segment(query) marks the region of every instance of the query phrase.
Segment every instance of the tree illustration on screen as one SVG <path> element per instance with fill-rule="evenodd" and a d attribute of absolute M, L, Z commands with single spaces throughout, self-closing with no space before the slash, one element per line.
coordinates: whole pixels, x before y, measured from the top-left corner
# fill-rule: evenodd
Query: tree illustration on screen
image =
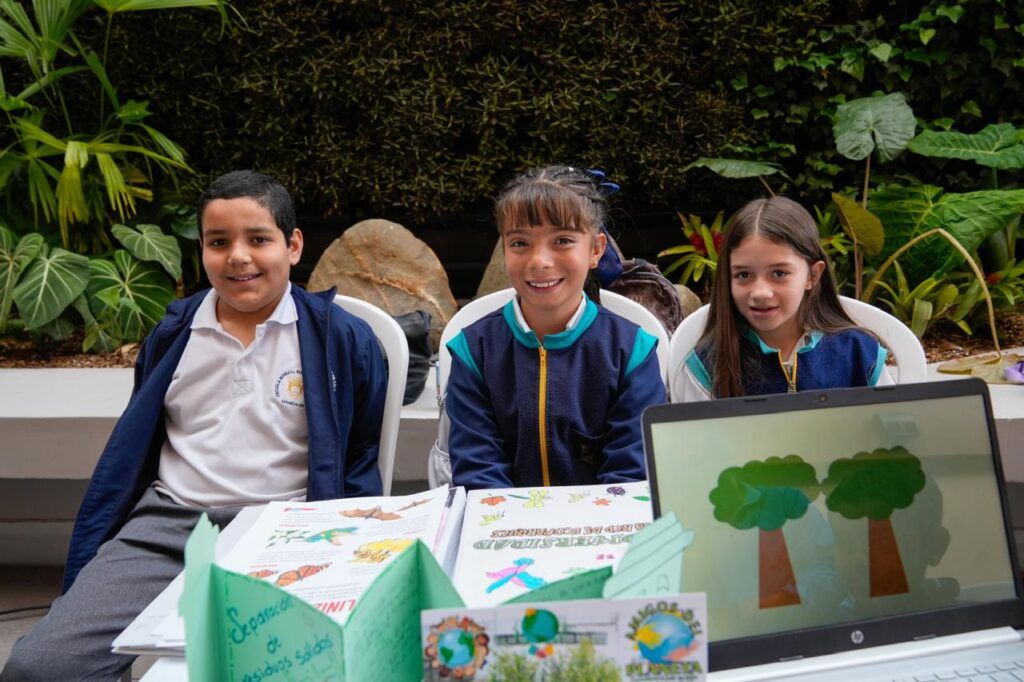
<path fill-rule="evenodd" d="M 750 461 L 742 467 L 730 467 L 720 474 L 717 486 L 708 494 L 717 520 L 740 530 L 759 528 L 759 607 L 763 609 L 797 604 L 801 601 L 782 528 L 786 521 L 801 518 L 820 491 L 814 468 L 795 454 L 781 458 L 771 457 L 763 461 Z"/>
<path fill-rule="evenodd" d="M 851 520 L 868 518 L 868 539 L 870 596 L 875 597 L 907 593 L 909 588 L 899 549 L 890 519 L 894 510 L 909 508 L 917 494 L 924 488 L 925 479 L 920 460 L 900 445 L 890 449 L 880 448 L 870 452 L 859 452 L 851 458 L 834 461 L 822 486 L 827 508 Z"/>

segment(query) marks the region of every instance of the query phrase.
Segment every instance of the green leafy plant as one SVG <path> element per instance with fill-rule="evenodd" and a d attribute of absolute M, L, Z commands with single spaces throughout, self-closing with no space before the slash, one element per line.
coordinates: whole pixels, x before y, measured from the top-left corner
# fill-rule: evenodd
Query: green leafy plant
<path fill-rule="evenodd" d="M 833 194 L 839 219 L 853 243 L 855 297 L 860 298 L 864 255 L 876 255 L 881 252 L 885 239 L 885 233 L 879 221 L 868 210 L 872 154 L 877 155 L 879 162 L 890 161 L 900 154 L 914 136 L 916 120 L 902 93 L 893 93 L 888 95 L 858 99 L 840 105 L 837 109 L 833 130 L 837 151 L 848 159 L 865 161 L 863 188 L 860 206 L 839 194 Z"/>
<path fill-rule="evenodd" d="M 521 653 L 505 650 L 500 650 L 488 666 L 488 679 L 497 682 L 536 682 L 539 666 L 538 662 Z"/>
<path fill-rule="evenodd" d="M 724 213 L 720 211 L 710 225 L 704 223 L 699 216 L 678 214 L 684 235 L 688 243 L 663 250 L 658 254 L 659 258 L 670 256 L 680 256 L 662 271 L 667 276 L 678 269 L 682 268 L 679 283 L 685 285 L 689 282 L 696 284 L 706 283 L 705 278 L 712 278 L 717 267 L 718 256 L 724 237 L 723 227 Z"/>
<path fill-rule="evenodd" d="M 889 295 L 878 297 L 889 309 L 891 313 L 910 328 L 918 338 L 922 338 L 933 323 L 944 317 L 957 301 L 960 292 L 956 285 L 941 277 L 930 277 L 911 288 L 898 262 L 893 262 L 893 268 L 896 273 L 896 281 L 894 285 L 880 281 L 878 285 Z"/>
<path fill-rule="evenodd" d="M 124 343 L 140 341 L 163 315 L 164 309 L 174 296 L 173 278 L 181 272 L 180 254 L 175 241 L 172 247 L 152 234 L 154 226 L 119 227 L 114 236 L 126 247 L 106 256 L 89 258 L 57 247 L 49 247 L 36 232 L 19 237 L 7 228 L 0 227 L 0 332 L 7 330 L 8 326 L 61 339 L 82 323 L 86 331 L 82 350 L 112 351 Z M 15 309 L 19 317 L 11 319 Z"/>
<path fill-rule="evenodd" d="M 622 679 L 618 665 L 615 661 L 608 659 L 600 659 L 592 642 L 588 639 L 584 639 L 567 654 L 563 653 L 555 656 L 546 668 L 543 678 L 546 682 L 618 682 Z"/>
<path fill-rule="evenodd" d="M 7 114 L 6 147 L 0 156 L 0 190 L 10 210 L 20 211 L 26 202 L 34 229 L 43 231 L 57 222 L 62 247 L 79 252 L 97 254 L 114 247 L 106 228 L 115 221 L 123 221 L 136 214 L 138 200 L 151 201 L 156 171 L 175 183 L 180 173 L 191 173 L 182 148 L 146 121 L 151 115 L 148 102 L 122 98 L 112 83 L 105 68 L 113 18 L 121 12 L 204 6 L 224 13 L 224 0 L 33 0 L 30 13 L 18 0 L 0 0 L 0 58 L 14 63 L 16 73 L 28 73 L 29 79 L 18 92 L 7 91 L 4 78 L 0 77 L 0 108 Z M 73 29 L 83 16 L 93 7 L 106 12 L 106 38 L 101 56 L 82 42 Z M 81 99 L 81 75 L 90 74 L 97 90 L 90 124 L 73 115 L 67 99 L 70 93 Z"/>

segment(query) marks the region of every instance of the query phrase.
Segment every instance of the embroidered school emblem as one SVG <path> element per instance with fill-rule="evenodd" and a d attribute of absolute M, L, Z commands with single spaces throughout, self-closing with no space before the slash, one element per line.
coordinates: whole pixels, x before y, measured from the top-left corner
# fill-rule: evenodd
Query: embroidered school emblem
<path fill-rule="evenodd" d="M 281 374 L 277 379 L 274 386 L 274 398 L 284 404 L 299 407 L 304 407 L 304 388 L 301 370 L 290 370 Z"/>

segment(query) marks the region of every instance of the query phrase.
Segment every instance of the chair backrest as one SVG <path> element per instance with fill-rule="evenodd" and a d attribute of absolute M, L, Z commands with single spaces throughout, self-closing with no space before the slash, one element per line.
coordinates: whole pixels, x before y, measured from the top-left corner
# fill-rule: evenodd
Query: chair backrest
<path fill-rule="evenodd" d="M 892 315 L 870 304 L 840 295 L 840 300 L 845 310 L 857 325 L 874 333 L 890 351 L 896 363 L 894 378 L 898 383 L 914 383 L 926 381 L 927 373 L 926 357 L 920 342 L 909 328 Z M 696 346 L 707 322 L 709 307 L 705 305 L 687 316 L 674 333 L 669 344 L 669 392 L 671 402 L 682 402 L 682 383 L 683 359 Z"/>
<path fill-rule="evenodd" d="M 437 384 L 439 396 L 443 395 L 451 365 L 451 357 L 446 344 L 465 327 L 491 312 L 500 308 L 513 299 L 516 291 L 511 287 L 476 299 L 467 304 L 455 314 L 445 327 L 440 342 Z M 602 305 L 611 311 L 633 322 L 658 338 L 657 354 L 663 379 L 667 376 L 669 338 L 665 329 L 654 315 L 641 305 L 621 295 L 602 289 L 600 293 Z"/>
<path fill-rule="evenodd" d="M 379 447 L 378 463 L 381 475 L 384 495 L 390 495 L 404 392 L 407 379 L 409 359 L 408 341 L 400 325 L 387 313 L 373 304 L 344 295 L 336 295 L 334 302 L 343 309 L 366 322 L 379 340 L 387 358 L 389 371 Z"/>
<path fill-rule="evenodd" d="M 437 386 L 439 399 L 443 395 L 451 365 L 451 355 L 447 348 L 447 343 L 453 339 L 462 329 L 495 310 L 499 309 L 511 300 L 515 294 L 514 289 L 508 288 L 481 297 L 469 302 L 454 315 L 445 326 L 440 339 L 438 353 Z"/>
<path fill-rule="evenodd" d="M 668 373 L 669 336 L 665 328 L 656 316 L 641 304 L 627 297 L 608 290 L 602 289 L 600 293 L 602 306 L 637 325 L 658 339 L 656 350 L 663 382 L 667 379 Z"/>

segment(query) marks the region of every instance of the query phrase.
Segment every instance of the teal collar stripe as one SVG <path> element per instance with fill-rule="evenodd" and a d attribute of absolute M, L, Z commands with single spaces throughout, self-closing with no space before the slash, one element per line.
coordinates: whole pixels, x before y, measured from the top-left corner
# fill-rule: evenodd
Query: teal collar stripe
<path fill-rule="evenodd" d="M 780 350 L 767 345 L 757 334 L 751 327 L 744 327 L 743 332 L 743 336 L 757 345 L 764 354 L 777 354 Z M 823 337 L 824 333 L 819 330 L 812 330 L 804 335 L 804 345 L 797 350 L 797 353 L 804 353 L 814 349 Z"/>
<path fill-rule="evenodd" d="M 598 306 L 584 294 L 586 301 L 586 306 L 578 323 L 571 329 L 555 334 L 550 334 L 545 337 L 543 345 L 546 350 L 557 350 L 570 347 L 591 325 L 597 317 L 598 311 Z M 512 301 L 511 301 L 502 308 L 502 315 L 517 341 L 530 348 L 537 348 L 541 345 L 533 332 L 524 331 L 516 319 Z"/>

